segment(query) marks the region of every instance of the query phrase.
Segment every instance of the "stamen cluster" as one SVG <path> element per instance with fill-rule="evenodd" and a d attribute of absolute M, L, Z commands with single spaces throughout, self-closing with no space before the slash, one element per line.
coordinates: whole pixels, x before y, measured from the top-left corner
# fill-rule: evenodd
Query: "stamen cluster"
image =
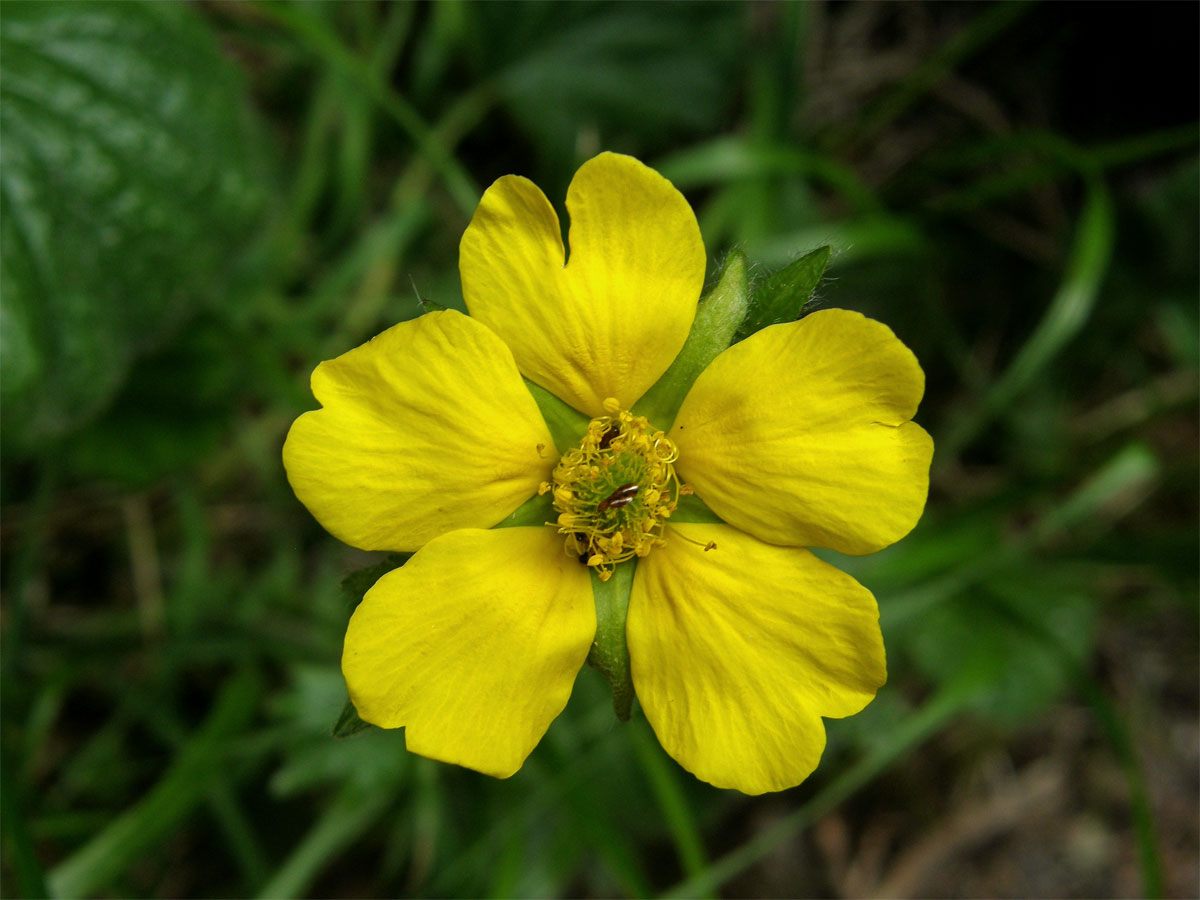
<path fill-rule="evenodd" d="M 577 557 L 581 563 L 596 569 L 601 580 L 608 580 L 616 563 L 647 555 L 654 546 L 661 543 L 665 521 L 676 508 L 680 494 L 691 492 L 679 482 L 673 466 L 679 455 L 675 446 L 661 431 L 653 429 L 647 419 L 620 408 L 619 402 L 609 397 L 603 405 L 610 414 L 591 420 L 579 446 L 564 453 L 552 474 L 552 481 L 541 483 L 539 494 L 553 492 L 553 504 L 559 514 L 555 523 L 548 523 L 565 536 L 564 552 Z"/>

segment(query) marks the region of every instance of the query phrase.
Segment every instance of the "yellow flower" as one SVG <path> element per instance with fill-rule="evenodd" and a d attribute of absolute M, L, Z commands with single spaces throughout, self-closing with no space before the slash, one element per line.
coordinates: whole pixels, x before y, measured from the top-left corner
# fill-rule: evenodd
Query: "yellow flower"
<path fill-rule="evenodd" d="M 844 717 L 863 709 L 886 679 L 884 652 L 873 595 L 805 547 L 866 555 L 899 540 L 916 524 L 925 503 L 933 442 L 912 419 L 923 392 L 923 372 L 886 325 L 836 308 L 762 330 L 722 352 L 694 382 L 673 422 L 650 422 L 634 408 L 680 352 L 693 322 L 707 264 L 698 226 L 687 201 L 667 180 L 631 157 L 605 153 L 582 165 L 568 189 L 569 262 L 555 211 L 539 189 L 524 177 L 504 176 L 487 190 L 460 244 L 460 270 L 469 317 L 447 310 L 402 323 L 314 371 L 311 388 L 322 407 L 297 419 L 283 448 L 284 463 L 296 495 L 332 534 L 359 549 L 416 551 L 408 563 L 378 580 L 350 619 L 341 666 L 361 718 L 382 727 L 404 727 L 410 751 L 504 778 L 515 773 L 565 704 L 597 633 L 595 591 L 628 584 L 627 644 L 634 688 L 645 715 L 667 752 L 705 782 L 754 794 L 794 786 L 814 770 L 825 744 L 823 717 Z M 558 447 L 523 376 L 590 418 L 573 447 Z M 555 510 L 543 523 L 494 528 L 540 491 Z M 686 516 L 679 498 L 693 491 L 715 516 Z"/>

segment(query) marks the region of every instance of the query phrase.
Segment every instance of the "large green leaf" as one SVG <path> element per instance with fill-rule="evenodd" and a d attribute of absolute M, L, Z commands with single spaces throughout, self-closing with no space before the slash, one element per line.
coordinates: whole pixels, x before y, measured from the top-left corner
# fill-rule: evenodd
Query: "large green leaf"
<path fill-rule="evenodd" d="M 114 396 L 136 355 L 163 342 L 198 308 L 224 297 L 241 248 L 258 221 L 266 199 L 259 147 L 237 69 L 224 58 L 205 25 L 182 3 L 6 3 L 0 26 L 0 219 L 0 382 L 3 392 L 6 443 L 31 446 L 62 435 L 98 414 Z"/>

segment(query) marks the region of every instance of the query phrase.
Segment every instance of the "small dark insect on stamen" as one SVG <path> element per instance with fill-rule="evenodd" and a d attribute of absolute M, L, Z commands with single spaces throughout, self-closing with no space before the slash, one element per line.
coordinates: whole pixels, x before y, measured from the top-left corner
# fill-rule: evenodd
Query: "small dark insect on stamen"
<path fill-rule="evenodd" d="M 597 507 L 597 511 L 603 511 L 607 509 L 614 509 L 626 506 L 636 497 L 640 489 L 638 484 L 634 483 L 630 483 L 621 486 L 615 489 L 610 496 L 600 502 Z"/>
<path fill-rule="evenodd" d="M 608 449 L 612 441 L 619 433 L 619 428 L 614 425 L 610 425 L 602 435 L 598 444 L 599 449 Z"/>
<path fill-rule="evenodd" d="M 572 535 L 575 539 L 578 546 L 582 546 L 587 547 L 587 535 L 583 533 L 577 532 Z M 583 552 L 578 554 L 578 559 L 580 563 L 585 565 L 590 557 L 589 552 Z"/>

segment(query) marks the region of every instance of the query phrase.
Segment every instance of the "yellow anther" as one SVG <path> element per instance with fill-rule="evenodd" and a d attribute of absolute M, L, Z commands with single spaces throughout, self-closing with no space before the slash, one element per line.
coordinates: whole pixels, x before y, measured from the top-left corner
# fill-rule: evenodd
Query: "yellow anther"
<path fill-rule="evenodd" d="M 614 414 L 622 411 L 620 402 L 615 398 L 609 397 L 602 400 L 602 406 L 607 413 Z"/>

